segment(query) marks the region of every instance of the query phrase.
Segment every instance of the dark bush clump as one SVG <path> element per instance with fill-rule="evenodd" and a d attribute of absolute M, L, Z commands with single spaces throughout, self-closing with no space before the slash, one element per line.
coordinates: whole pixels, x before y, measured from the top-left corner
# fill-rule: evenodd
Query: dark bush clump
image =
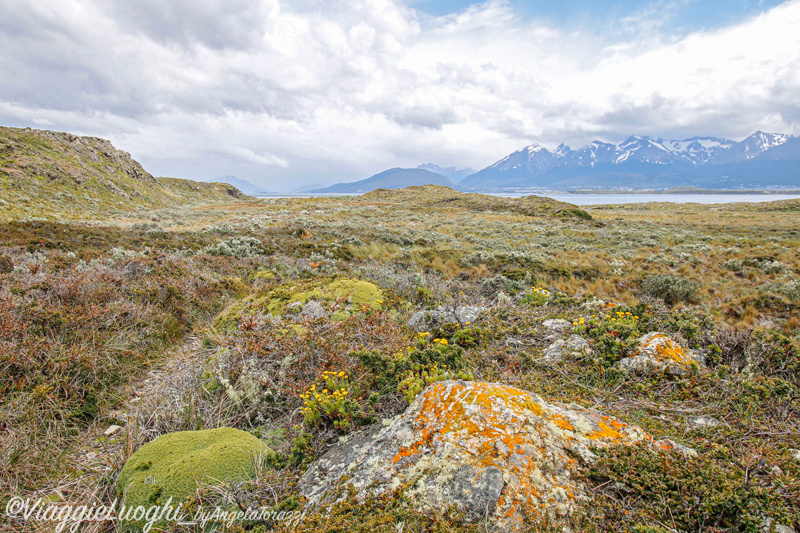
<path fill-rule="evenodd" d="M 646 278 L 641 284 L 643 292 L 653 297 L 659 298 L 669 305 L 674 305 L 678 303 L 698 303 L 698 297 L 697 292 L 700 286 L 698 282 L 674 275 L 663 274 Z"/>

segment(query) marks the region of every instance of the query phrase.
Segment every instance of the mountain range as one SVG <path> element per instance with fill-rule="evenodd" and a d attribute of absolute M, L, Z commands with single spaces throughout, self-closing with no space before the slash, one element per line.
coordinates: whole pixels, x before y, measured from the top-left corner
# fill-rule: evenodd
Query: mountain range
<path fill-rule="evenodd" d="M 365 193 L 379 188 L 392 189 L 404 188 L 409 186 L 434 185 L 442 185 L 455 189 L 455 184 L 446 177 L 442 175 L 418 168 L 414 169 L 393 168 L 382 172 L 360 181 L 343 183 L 339 183 L 325 188 L 308 191 L 312 193 Z"/>
<path fill-rule="evenodd" d="M 714 137 L 697 137 L 681 140 L 654 139 L 646 136 L 631 136 L 619 145 L 595 141 L 577 150 L 562 144 L 552 151 L 536 143 L 521 149 L 461 181 L 458 186 L 465 189 L 518 188 L 566 189 L 605 188 L 617 189 L 624 188 L 646 189 L 680 187 L 695 187 L 723 189 L 800 187 L 800 138 L 782 134 L 767 133 L 759 131 L 740 142 Z"/>
<path fill-rule="evenodd" d="M 455 183 L 457 183 L 470 175 L 475 174 L 474 170 L 470 168 L 456 167 L 453 166 L 449 167 L 444 167 L 431 163 L 426 163 L 416 167 L 416 168 L 442 175 L 446 177 Z"/>

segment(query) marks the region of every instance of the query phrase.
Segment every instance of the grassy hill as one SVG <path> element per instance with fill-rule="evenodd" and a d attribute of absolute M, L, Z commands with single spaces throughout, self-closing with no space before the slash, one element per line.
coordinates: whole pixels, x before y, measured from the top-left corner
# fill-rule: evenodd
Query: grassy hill
<path fill-rule="evenodd" d="M 80 137 L 73 134 L 40 130 L 0 127 L 0 213 L 7 220 L 35 217 L 71 219 L 120 215 L 141 210 L 189 204 L 226 202 L 248 198 L 232 185 L 220 183 L 202 183 L 179 179 L 154 177 L 147 172 L 126 152 L 116 149 L 108 140 L 92 137 Z"/>
<path fill-rule="evenodd" d="M 574 205 L 549 198 L 532 195 L 518 198 L 501 197 L 475 193 L 463 193 L 442 185 L 425 185 L 421 186 L 412 186 L 401 189 L 377 189 L 359 197 L 358 202 L 380 202 L 388 205 L 413 207 L 427 210 L 437 208 L 455 208 L 480 212 L 507 212 L 532 216 L 546 216 L 592 218 L 586 212 L 579 209 Z"/>

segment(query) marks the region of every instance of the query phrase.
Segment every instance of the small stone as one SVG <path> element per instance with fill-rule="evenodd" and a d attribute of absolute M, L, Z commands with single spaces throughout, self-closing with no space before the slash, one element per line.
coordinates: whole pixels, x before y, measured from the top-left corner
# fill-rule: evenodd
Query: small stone
<path fill-rule="evenodd" d="M 762 531 L 765 533 L 796 533 L 796 530 L 792 527 L 774 523 L 774 519 L 770 517 L 765 517 L 762 522 Z"/>
<path fill-rule="evenodd" d="M 566 342 L 566 347 L 570 354 L 577 355 L 587 355 L 592 353 L 592 349 L 590 344 L 587 340 L 582 337 L 578 335 L 571 335 Z"/>
<path fill-rule="evenodd" d="M 791 448 L 787 450 L 792 454 L 792 455 L 795 460 L 800 461 L 800 450 L 796 449 L 791 449 Z"/>
<path fill-rule="evenodd" d="M 555 331 L 560 332 L 570 328 L 573 324 L 567 320 L 561 319 L 548 319 L 543 322 L 543 326 L 550 331 Z"/>
<path fill-rule="evenodd" d="M 720 422 L 713 417 L 703 415 L 705 416 L 699 416 L 689 419 L 690 424 L 701 427 L 716 427 L 720 425 Z"/>
<path fill-rule="evenodd" d="M 108 437 L 113 435 L 121 429 L 122 429 L 122 427 L 118 425 L 111 425 L 105 430 L 104 435 Z"/>
<path fill-rule="evenodd" d="M 559 339 L 555 340 L 545 351 L 543 360 L 548 363 L 554 363 L 559 362 L 568 356 L 574 358 L 578 358 L 593 353 L 590 344 L 584 339 L 578 335 L 572 335 L 567 340 Z"/>

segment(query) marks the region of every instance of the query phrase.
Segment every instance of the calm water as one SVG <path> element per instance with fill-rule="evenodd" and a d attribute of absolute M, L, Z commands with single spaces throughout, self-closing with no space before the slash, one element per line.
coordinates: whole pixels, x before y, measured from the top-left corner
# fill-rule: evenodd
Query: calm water
<path fill-rule="evenodd" d="M 568 194 L 552 194 L 542 193 L 541 195 L 577 205 L 627 204 L 634 203 L 663 202 L 712 204 L 742 202 L 766 202 L 790 199 L 800 199 L 800 195 L 778 194 Z"/>
<path fill-rule="evenodd" d="M 709 204 L 744 202 L 766 202 L 791 199 L 800 199 L 800 194 L 605 194 L 535 193 L 540 196 L 545 196 L 576 205 L 589 205 L 622 204 L 656 202 L 692 203 Z M 340 194 L 303 194 L 280 196 L 281 195 L 258 196 L 262 198 L 322 197 L 347 196 L 358 196 L 358 194 Z M 489 193 L 494 196 L 515 197 L 527 196 L 534 193 Z"/>

